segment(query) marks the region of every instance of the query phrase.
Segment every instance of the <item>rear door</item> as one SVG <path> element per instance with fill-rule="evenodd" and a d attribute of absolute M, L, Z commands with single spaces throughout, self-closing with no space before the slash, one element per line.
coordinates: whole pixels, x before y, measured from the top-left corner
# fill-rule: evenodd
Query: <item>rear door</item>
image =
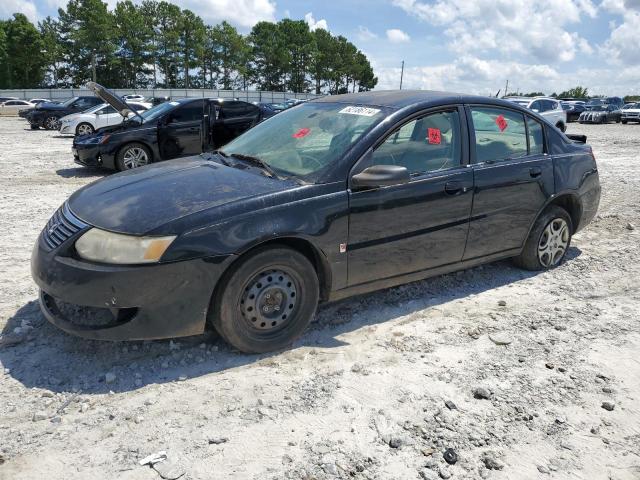
<path fill-rule="evenodd" d="M 167 114 L 166 118 L 159 122 L 158 133 L 158 142 L 162 159 L 168 159 L 202 153 L 203 147 L 204 100 L 199 99 L 181 105 L 176 108 Z"/>
<path fill-rule="evenodd" d="M 350 211 L 348 251 L 348 284 L 353 285 L 419 271 L 461 261 L 464 250 L 472 201 L 473 173 L 467 165 L 467 125 L 459 120 L 465 114 L 456 107 L 430 112 L 409 121 L 392 132 L 374 149 L 373 154 L 354 168 L 353 175 L 372 165 L 394 165 L 407 167 L 412 177 L 409 183 L 359 191 L 349 190 Z"/>
<path fill-rule="evenodd" d="M 214 148 L 216 148 L 224 145 L 258 123 L 261 119 L 261 113 L 258 107 L 249 103 L 240 101 L 222 101 L 219 105 L 217 116 L 214 126 L 212 139 Z"/>
<path fill-rule="evenodd" d="M 464 255 L 465 260 L 498 253 L 522 247 L 532 224 L 540 210 L 554 190 L 553 161 L 546 151 L 543 124 L 523 112 L 502 108 L 480 106 L 467 107 L 471 137 L 471 159 L 475 186 L 475 190 L 467 243 Z"/>

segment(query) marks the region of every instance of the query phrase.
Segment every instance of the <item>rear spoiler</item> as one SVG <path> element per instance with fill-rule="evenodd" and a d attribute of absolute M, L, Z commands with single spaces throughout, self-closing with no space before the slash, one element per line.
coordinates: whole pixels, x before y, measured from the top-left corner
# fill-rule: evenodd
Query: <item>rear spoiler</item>
<path fill-rule="evenodd" d="M 585 135 L 570 134 L 566 134 L 567 137 L 575 143 L 580 143 L 585 144 L 587 141 L 587 136 Z"/>

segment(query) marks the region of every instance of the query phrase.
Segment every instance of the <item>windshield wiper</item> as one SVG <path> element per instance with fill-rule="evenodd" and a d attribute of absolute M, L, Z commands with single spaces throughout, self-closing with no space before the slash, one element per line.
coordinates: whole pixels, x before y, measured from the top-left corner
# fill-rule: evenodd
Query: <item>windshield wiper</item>
<path fill-rule="evenodd" d="M 220 159 L 221 163 L 222 163 L 226 166 L 232 166 L 230 162 L 226 159 L 229 155 L 225 152 L 221 150 L 214 150 L 210 152 L 210 153 L 214 155 L 218 155 Z"/>
<path fill-rule="evenodd" d="M 281 177 L 265 162 L 261 159 L 257 157 L 241 154 L 236 153 L 232 153 L 230 156 L 246 162 L 261 168 L 271 177 L 281 179 Z"/>

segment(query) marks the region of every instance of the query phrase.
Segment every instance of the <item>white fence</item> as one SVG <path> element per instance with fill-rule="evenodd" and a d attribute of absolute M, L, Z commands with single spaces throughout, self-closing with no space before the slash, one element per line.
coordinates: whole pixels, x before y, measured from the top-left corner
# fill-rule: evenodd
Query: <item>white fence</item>
<path fill-rule="evenodd" d="M 191 97 L 214 98 L 236 98 L 250 102 L 260 102 L 277 103 L 289 99 L 310 99 L 320 97 L 316 94 L 261 91 L 208 89 L 112 89 L 117 95 L 138 94 L 148 97 L 168 97 L 175 99 Z M 84 95 L 93 95 L 90 90 L 82 88 L 71 88 L 67 89 L 26 89 L 0 90 L 0 97 L 15 97 L 28 100 L 35 98 L 41 98 L 53 100 L 59 100 Z"/>

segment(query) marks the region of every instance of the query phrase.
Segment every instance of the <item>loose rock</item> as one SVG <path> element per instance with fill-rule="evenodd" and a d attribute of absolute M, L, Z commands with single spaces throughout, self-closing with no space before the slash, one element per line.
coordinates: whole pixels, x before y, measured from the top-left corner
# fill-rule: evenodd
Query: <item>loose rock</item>
<path fill-rule="evenodd" d="M 615 404 L 612 402 L 608 401 L 604 401 L 603 403 L 602 401 L 602 408 L 608 411 L 613 411 L 615 407 Z"/>
<path fill-rule="evenodd" d="M 491 395 L 490 391 L 487 389 L 482 387 L 478 387 L 473 390 L 473 394 L 474 398 L 479 399 L 490 399 Z"/>

